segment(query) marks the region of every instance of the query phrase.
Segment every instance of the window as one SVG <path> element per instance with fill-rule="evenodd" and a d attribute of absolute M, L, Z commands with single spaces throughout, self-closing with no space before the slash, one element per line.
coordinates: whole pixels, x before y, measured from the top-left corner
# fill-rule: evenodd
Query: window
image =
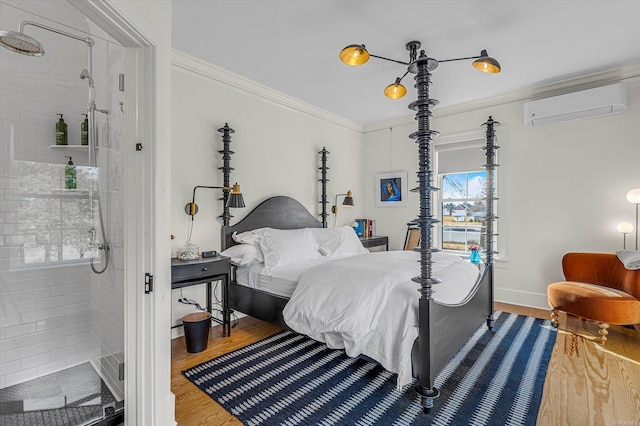
<path fill-rule="evenodd" d="M 486 191 L 485 185 L 487 172 L 483 171 L 455 173 L 442 175 L 442 204 L 441 213 L 442 231 L 441 240 L 443 249 L 462 251 L 468 251 L 473 247 L 485 248 L 482 233 L 486 224 L 485 220 L 486 214 L 486 203 L 485 199 Z"/>
<path fill-rule="evenodd" d="M 486 153 L 484 149 L 486 143 L 484 131 L 439 137 L 433 147 L 435 167 L 438 179 L 438 185 L 441 190 L 434 194 L 435 213 L 442 223 L 436 228 L 440 231 L 433 234 L 440 249 L 468 254 L 473 246 L 483 251 L 486 247 L 486 188 L 487 172 L 484 168 L 486 161 Z M 494 185 L 498 188 L 498 174 L 494 172 Z M 498 210 L 498 203 L 494 201 L 493 210 L 495 215 Z M 500 245 L 500 241 L 494 240 L 495 244 Z M 503 253 L 504 247 L 497 250 Z"/>
<path fill-rule="evenodd" d="M 92 227 L 92 219 L 96 213 L 97 203 L 92 197 L 88 188 L 97 178 L 96 168 L 76 166 L 78 189 L 70 190 L 60 189 L 64 187 L 64 165 L 20 161 L 16 163 L 20 172 L 17 178 L 17 187 L 12 197 L 15 201 L 16 212 L 9 215 L 16 218 L 15 232 L 10 245 L 18 251 L 14 256 L 20 265 L 38 265 L 65 262 L 75 262 L 95 255 L 90 249 L 90 231 Z"/>

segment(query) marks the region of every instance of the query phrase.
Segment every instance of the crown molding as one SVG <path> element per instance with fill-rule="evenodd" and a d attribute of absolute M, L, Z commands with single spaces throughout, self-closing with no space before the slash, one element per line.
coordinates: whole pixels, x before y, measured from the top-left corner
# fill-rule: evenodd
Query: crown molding
<path fill-rule="evenodd" d="M 173 66 L 232 87 L 262 99 L 272 104 L 286 108 L 333 124 L 358 133 L 363 134 L 363 126 L 360 124 L 290 96 L 207 62 L 173 48 L 171 62 Z"/>
<path fill-rule="evenodd" d="M 513 92 L 507 94 L 443 108 L 433 108 L 433 118 L 440 118 L 482 109 L 511 103 L 535 100 L 593 88 L 625 81 L 625 82 L 634 81 L 640 79 L 640 64 L 633 64 L 609 70 L 571 78 Z M 409 115 L 404 117 L 364 126 L 364 134 L 371 133 L 390 128 L 411 124 L 415 122 L 415 115 Z"/>

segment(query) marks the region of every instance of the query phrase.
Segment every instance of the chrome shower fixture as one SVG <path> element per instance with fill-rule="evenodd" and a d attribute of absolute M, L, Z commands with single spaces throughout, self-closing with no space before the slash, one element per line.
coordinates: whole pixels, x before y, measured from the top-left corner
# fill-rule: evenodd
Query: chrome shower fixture
<path fill-rule="evenodd" d="M 41 43 L 37 40 L 20 32 L 2 30 L 0 33 L 0 44 L 8 49 L 18 53 L 30 56 L 44 56 L 44 49 Z"/>
<path fill-rule="evenodd" d="M 29 25 L 59 34 L 68 37 L 84 42 L 90 47 L 95 44 L 94 40 L 89 37 L 84 38 L 67 32 L 32 21 L 22 21 L 18 32 L 6 30 L 0 30 L 0 44 L 11 51 L 30 56 L 43 56 L 45 52 L 42 44 L 37 40 L 29 36 L 24 33 L 24 28 Z"/>
<path fill-rule="evenodd" d="M 94 82 L 91 75 L 87 69 L 86 68 L 81 72 L 80 77 L 80 79 L 88 79 L 89 86 L 92 88 L 95 88 L 94 83 Z"/>

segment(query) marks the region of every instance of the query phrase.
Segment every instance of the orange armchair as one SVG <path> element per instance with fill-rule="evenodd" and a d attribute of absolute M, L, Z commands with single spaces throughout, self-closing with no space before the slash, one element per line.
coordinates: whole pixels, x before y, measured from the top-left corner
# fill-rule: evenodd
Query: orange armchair
<path fill-rule="evenodd" d="M 599 341 L 603 343 L 607 340 L 609 324 L 621 325 L 640 324 L 640 270 L 627 270 L 615 254 L 585 253 L 567 253 L 562 260 L 562 267 L 566 281 L 556 282 L 549 285 L 547 289 L 548 302 L 552 310 L 551 317 L 553 325 L 557 328 L 558 322 L 558 310 L 586 319 L 597 321 L 599 325 Z"/>

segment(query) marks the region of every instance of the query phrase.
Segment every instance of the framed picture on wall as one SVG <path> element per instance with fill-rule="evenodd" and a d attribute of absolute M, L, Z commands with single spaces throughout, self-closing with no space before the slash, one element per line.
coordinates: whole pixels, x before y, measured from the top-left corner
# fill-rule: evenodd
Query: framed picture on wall
<path fill-rule="evenodd" d="M 376 206 L 381 207 L 399 207 L 406 206 L 408 197 L 407 186 L 407 171 L 401 171 L 399 172 L 380 173 L 375 175 L 375 184 Z"/>

